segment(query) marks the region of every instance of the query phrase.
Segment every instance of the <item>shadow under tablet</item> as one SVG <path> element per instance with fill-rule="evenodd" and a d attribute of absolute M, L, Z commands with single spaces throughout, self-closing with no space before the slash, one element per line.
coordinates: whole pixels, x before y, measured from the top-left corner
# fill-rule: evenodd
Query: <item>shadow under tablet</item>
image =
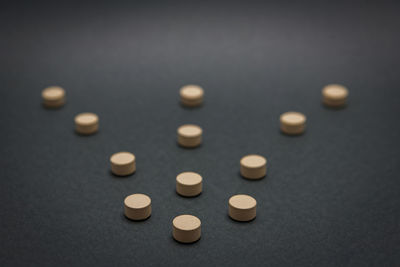
<path fill-rule="evenodd" d="M 127 175 L 120 176 L 115 174 L 110 170 L 108 172 L 110 176 L 111 176 L 116 179 L 123 179 L 128 178 L 134 175 L 137 171 L 134 172 L 134 173 Z"/>
<path fill-rule="evenodd" d="M 152 216 L 151 215 L 148 217 L 144 219 L 138 220 L 132 220 L 125 216 L 125 215 L 122 211 L 120 218 L 121 216 L 122 220 L 131 224 L 138 223 L 144 223 L 146 221 L 150 220 Z"/>
<path fill-rule="evenodd" d="M 241 177 L 239 178 L 249 182 L 254 183 L 260 182 L 265 179 L 267 179 L 267 174 L 264 176 L 260 178 L 256 179 L 250 179 L 246 178 L 241 175 L 240 171 L 237 172 L 238 177 Z"/>
<path fill-rule="evenodd" d="M 226 219 L 235 224 L 241 225 L 244 224 L 253 224 L 257 217 L 257 216 L 252 219 L 248 221 L 239 221 L 235 220 L 228 215 L 230 214 L 226 214 Z"/>

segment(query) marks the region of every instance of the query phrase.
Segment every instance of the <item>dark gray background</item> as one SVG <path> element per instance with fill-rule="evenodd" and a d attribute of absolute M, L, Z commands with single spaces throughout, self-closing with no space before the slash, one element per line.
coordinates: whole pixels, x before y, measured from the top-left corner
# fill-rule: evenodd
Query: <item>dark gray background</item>
<path fill-rule="evenodd" d="M 216 266 L 400 266 L 400 183 L 399 179 L 400 29 L 399 3 L 378 1 L 252 2 L 148 2 L 75 4 L 41 3 L 3 2 L 0 11 L 0 113 L 1 125 L 0 152 L 0 266 L 50 266 L 63 265 L 132 266 L 159 265 Z M 171 220 L 181 213 L 193 214 L 201 218 L 203 235 L 200 241 L 191 245 L 181 245 L 171 238 Z M 227 202 L 230 196 L 239 193 L 251 194 L 258 200 L 257 218 L 249 223 L 236 223 L 227 217 Z M 147 193 L 153 200 L 153 215 L 144 222 L 131 222 L 123 217 L 123 197 L 136 192 Z M 248 181 L 239 177 L 239 158 L 250 153 L 258 153 L 268 157 L 268 176 L 260 181 Z M 349 107 L 342 110 L 328 110 L 320 104 L 320 90 L 327 83 L 342 83 L 350 89 Z M 204 176 L 204 191 L 198 198 L 180 198 L 175 192 L 175 176 L 182 171 L 196 171 Z M 279 115 L 289 109 L 306 113 L 308 121 L 306 134 L 299 137 L 287 137 L 279 133 Z M 109 155 L 122 150 L 132 151 L 137 157 L 137 173 L 127 178 L 115 178 L 109 171 Z M 176 128 L 183 123 L 196 123 L 204 128 L 204 145 L 197 149 L 185 150 L 176 146 Z M 77 136 L 73 130 L 73 118 L 78 112 L 96 112 L 100 116 L 101 132 L 91 137 Z M 188 83 L 200 84 L 205 90 L 205 105 L 198 109 L 184 109 L 179 105 L 178 89 Z M 41 108 L 41 90 L 50 85 L 60 85 L 66 89 L 68 102 L 62 109 L 54 111 Z"/>

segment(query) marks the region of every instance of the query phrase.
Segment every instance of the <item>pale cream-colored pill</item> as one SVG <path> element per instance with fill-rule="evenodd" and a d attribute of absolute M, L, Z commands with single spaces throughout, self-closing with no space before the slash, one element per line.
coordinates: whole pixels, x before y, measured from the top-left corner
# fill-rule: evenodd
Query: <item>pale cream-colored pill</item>
<path fill-rule="evenodd" d="M 280 128 L 283 133 L 290 135 L 297 135 L 301 134 L 305 131 L 306 123 L 306 117 L 304 114 L 297 112 L 285 112 L 287 113 L 283 113 L 280 117 Z"/>
<path fill-rule="evenodd" d="M 42 95 L 43 105 L 48 108 L 58 108 L 64 105 L 65 101 L 65 90 L 62 88 L 58 86 L 51 86 L 46 88 L 42 91 Z"/>
<path fill-rule="evenodd" d="M 233 219 L 239 221 L 248 221 L 253 220 L 256 216 L 256 207 L 257 203 L 255 199 L 249 195 L 239 194 L 240 195 L 235 195 L 230 198 L 229 201 L 229 216 Z"/>
<path fill-rule="evenodd" d="M 88 135 L 93 134 L 97 132 L 99 127 L 99 119 L 97 115 L 93 113 L 79 113 L 75 118 L 75 129 L 77 133 L 84 135 Z"/>
<path fill-rule="evenodd" d="M 347 88 L 341 85 L 337 84 L 332 84 L 325 86 L 322 90 L 322 102 L 327 106 L 336 108 L 345 106 L 347 102 L 348 95 L 349 93 Z"/>
<path fill-rule="evenodd" d="M 201 223 L 200 219 L 195 216 L 191 215 L 181 215 L 174 218 L 172 223 L 173 225 L 173 238 L 178 241 L 184 243 L 192 243 L 200 239 L 201 235 Z"/>
<path fill-rule="evenodd" d="M 183 196 L 190 197 L 196 196 L 200 194 L 202 191 L 202 176 L 197 173 L 193 172 L 184 172 L 179 174 L 176 178 L 176 189 L 177 193 Z"/>
<path fill-rule="evenodd" d="M 243 177 L 249 179 L 258 179 L 262 178 L 266 175 L 267 167 L 267 162 L 266 158 L 260 155 L 248 155 L 243 157 L 242 157 L 240 161 L 240 172 Z"/>
<path fill-rule="evenodd" d="M 181 102 L 184 106 L 193 107 L 199 106 L 203 103 L 204 93 L 204 89 L 197 85 L 186 85 L 180 89 L 180 94 Z"/>
<path fill-rule="evenodd" d="M 110 157 L 111 167 L 112 173 L 119 176 L 126 176 L 131 174 L 135 172 L 136 170 L 136 163 L 134 154 L 133 154 L 129 152 L 119 152 L 114 154 Z"/>
<path fill-rule="evenodd" d="M 132 220 L 142 220 L 146 219 L 150 216 L 152 211 L 151 204 L 151 198 L 145 194 L 141 194 L 137 193 L 139 194 L 133 194 L 126 197 L 124 201 L 124 213 L 126 217 Z"/>
<path fill-rule="evenodd" d="M 199 126 L 191 124 L 187 124 L 179 127 L 177 131 L 178 137 L 178 142 L 181 146 L 186 147 L 192 148 L 200 145 L 202 141 L 202 130 Z"/>

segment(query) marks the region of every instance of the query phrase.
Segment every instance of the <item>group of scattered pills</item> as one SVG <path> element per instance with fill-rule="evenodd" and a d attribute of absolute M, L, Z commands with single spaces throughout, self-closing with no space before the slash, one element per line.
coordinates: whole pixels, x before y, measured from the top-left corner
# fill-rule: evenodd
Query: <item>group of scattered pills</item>
<path fill-rule="evenodd" d="M 193 243 L 201 238 L 201 221 L 196 216 L 185 214 L 174 218 L 172 222 L 172 235 L 175 240 L 184 243 Z M 253 220 L 256 216 L 257 201 L 249 195 L 239 194 L 231 197 L 228 202 L 228 214 L 234 220 L 243 222 Z M 144 194 L 135 193 L 124 198 L 124 213 L 127 218 L 135 221 L 147 219 L 152 214 L 151 198 Z M 194 197 L 200 195 L 203 189 L 203 179 L 200 174 L 193 172 L 182 172 L 176 178 L 176 192 L 180 195 L 186 197 Z M 267 159 L 260 155 L 247 155 L 240 159 L 240 174 L 247 179 L 260 179 L 267 175 Z M 121 176 L 127 176 L 133 174 L 136 170 L 136 156 L 129 152 L 119 152 L 110 156 L 111 170 L 114 175 Z M 322 90 L 322 101 L 324 105 L 334 108 L 339 108 L 347 105 L 348 91 L 343 85 L 332 84 L 325 86 Z M 298 112 L 285 112 L 280 117 L 280 130 L 284 133 L 290 135 L 300 135 L 305 131 L 306 121 L 306 116 Z M 198 147 L 202 142 L 202 128 L 192 124 L 181 125 L 177 130 L 177 141 L 180 146 L 190 148 Z M 79 113 L 75 118 L 75 132 L 84 135 L 90 135 L 97 132 L 99 128 L 99 117 L 93 113 Z M 201 106 L 204 98 L 204 90 L 196 85 L 188 85 L 181 88 L 180 97 L 182 105 L 189 107 Z M 48 108 L 59 108 L 65 104 L 65 91 L 62 87 L 53 86 L 44 89 L 42 93 L 43 105 Z"/>
<path fill-rule="evenodd" d="M 200 219 L 192 215 L 185 214 L 177 216 L 173 220 L 173 237 L 178 241 L 184 243 L 191 243 L 197 241 L 201 235 L 201 223 Z M 231 218 L 238 221 L 252 221 L 256 216 L 256 200 L 252 197 L 247 195 L 239 194 L 231 197 L 228 202 L 228 213 Z M 144 194 L 133 194 L 126 197 L 124 201 L 124 212 L 126 217 L 132 220 L 137 221 L 144 220 L 150 217 L 152 210 L 150 197 Z M 200 174 L 193 172 L 182 172 L 176 178 L 176 192 L 180 195 L 186 197 L 193 197 L 197 196 L 201 193 L 203 188 L 202 183 L 203 180 Z M 267 160 L 263 157 L 259 155 L 249 155 L 242 158 L 240 162 L 240 172 L 243 177 L 249 179 L 260 179 L 266 175 L 267 167 L 266 169 Z M 135 161 L 135 157 L 132 153 L 126 152 L 120 152 L 111 156 L 110 160 L 111 164 L 111 169 L 114 174 L 120 176 L 124 176 L 132 174 L 136 170 Z"/>

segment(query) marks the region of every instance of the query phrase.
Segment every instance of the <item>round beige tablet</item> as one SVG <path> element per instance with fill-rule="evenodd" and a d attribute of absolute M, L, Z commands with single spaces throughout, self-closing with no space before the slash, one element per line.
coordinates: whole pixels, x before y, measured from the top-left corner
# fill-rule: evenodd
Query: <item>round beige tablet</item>
<path fill-rule="evenodd" d="M 124 213 L 126 217 L 132 220 L 143 220 L 148 218 L 151 214 L 152 209 L 151 208 L 151 201 L 150 197 L 144 194 L 134 194 L 127 196 L 124 201 Z"/>
<path fill-rule="evenodd" d="M 304 114 L 297 112 L 285 112 L 287 113 L 283 113 L 280 117 L 280 128 L 283 133 L 290 135 L 296 135 L 301 134 L 305 131 L 306 121 L 306 117 Z"/>
<path fill-rule="evenodd" d="M 190 215 L 182 215 L 175 217 L 173 220 L 173 238 L 178 241 L 184 243 L 191 243 L 196 241 L 200 239 L 201 235 L 201 223 L 200 219 L 194 216 Z"/>
<path fill-rule="evenodd" d="M 93 113 L 79 113 L 75 118 L 75 129 L 79 134 L 88 135 L 93 134 L 97 132 L 99 127 L 99 119 L 97 115 Z"/>
<path fill-rule="evenodd" d="M 337 84 L 332 84 L 325 86 L 322 90 L 322 100 L 325 105 L 331 107 L 341 107 L 345 105 L 346 105 L 347 99 L 349 93 L 347 88 L 341 85 Z"/>
<path fill-rule="evenodd" d="M 229 216 L 233 219 L 239 221 L 249 221 L 255 218 L 256 216 L 256 207 L 257 203 L 255 199 L 249 195 L 239 194 L 240 195 L 235 195 L 230 198 L 229 201 Z"/>
<path fill-rule="evenodd" d="M 202 191 L 202 176 L 197 173 L 193 172 L 184 172 L 179 174 L 176 178 L 176 189 L 177 193 L 183 196 L 190 197 L 196 196 L 200 194 Z"/>
<path fill-rule="evenodd" d="M 43 105 L 48 108 L 58 108 L 64 105 L 65 101 L 65 90 L 62 88 L 58 86 L 52 86 L 46 88 L 42 91 L 42 95 Z"/>
<path fill-rule="evenodd" d="M 136 165 L 135 158 L 134 154 L 133 154 L 129 152 L 119 152 L 114 154 L 110 157 L 111 167 L 112 173 L 119 176 L 126 176 L 131 174 L 135 172 L 136 170 Z"/>
<path fill-rule="evenodd" d="M 267 162 L 266 158 L 260 155 L 248 155 L 241 158 L 240 163 L 240 172 L 243 177 L 249 179 L 258 179 L 263 178 L 266 174 L 267 169 L 266 166 Z"/>
<path fill-rule="evenodd" d="M 186 124 L 179 127 L 177 131 L 178 135 L 178 142 L 181 146 L 190 148 L 199 146 L 201 144 L 202 140 L 202 130 L 200 126 L 190 124 Z"/>
<path fill-rule="evenodd" d="M 183 87 L 180 90 L 181 103 L 185 106 L 192 107 L 200 106 L 203 102 L 204 91 L 200 86 L 194 85 L 187 85 Z"/>

